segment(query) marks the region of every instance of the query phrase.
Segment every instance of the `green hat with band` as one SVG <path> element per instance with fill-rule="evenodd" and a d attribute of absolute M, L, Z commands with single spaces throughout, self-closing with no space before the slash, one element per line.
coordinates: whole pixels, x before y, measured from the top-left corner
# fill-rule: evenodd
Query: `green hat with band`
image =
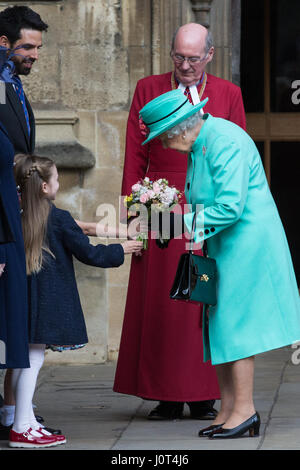
<path fill-rule="evenodd" d="M 140 112 L 140 117 L 149 131 L 147 138 L 142 144 L 143 145 L 158 136 L 170 129 L 194 114 L 204 107 L 208 100 L 208 97 L 195 106 L 190 103 L 187 97 L 183 94 L 181 90 L 177 89 L 163 94 L 152 100 L 143 107 Z"/>

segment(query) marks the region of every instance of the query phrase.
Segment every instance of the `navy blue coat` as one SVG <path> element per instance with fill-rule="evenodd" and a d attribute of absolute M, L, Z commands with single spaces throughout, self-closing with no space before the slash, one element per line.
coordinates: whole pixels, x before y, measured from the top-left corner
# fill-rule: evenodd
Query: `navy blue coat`
<path fill-rule="evenodd" d="M 89 243 L 89 239 L 75 222 L 69 212 L 59 209 L 52 205 L 49 217 L 47 235 L 49 248 L 55 257 L 46 254 L 42 270 L 37 274 L 28 277 L 29 306 L 29 343 L 35 343 L 61 345 L 83 344 L 88 341 L 85 323 L 75 278 L 73 263 L 73 255 L 80 261 L 88 265 L 106 268 L 120 266 L 124 261 L 124 250 L 120 244 L 103 245 L 99 244 L 95 246 Z M 94 295 L 100 295 L 96 290 Z"/>
<path fill-rule="evenodd" d="M 0 121 L 4 125 L 10 140 L 14 147 L 15 153 L 20 153 L 31 154 L 34 152 L 35 144 L 35 121 L 32 109 L 29 102 L 25 96 L 26 107 L 28 112 L 31 132 L 29 137 L 24 111 L 21 102 L 11 83 L 5 83 L 6 88 L 5 103 L 0 105 Z"/>
<path fill-rule="evenodd" d="M 24 249 L 20 213 L 20 208 L 13 171 L 14 150 L 4 127 L 0 123 L 0 190 L 2 211 L 5 211 L 5 225 L 9 227 L 13 241 L 0 245 L 0 263 L 6 263 L 4 272 L 0 278 L 0 368 L 20 368 L 29 367 L 28 348 L 28 332 L 27 291 L 26 270 Z"/>

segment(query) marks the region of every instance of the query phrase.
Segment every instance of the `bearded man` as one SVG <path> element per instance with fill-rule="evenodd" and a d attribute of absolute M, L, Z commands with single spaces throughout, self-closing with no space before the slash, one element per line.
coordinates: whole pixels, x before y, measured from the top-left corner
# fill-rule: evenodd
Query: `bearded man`
<path fill-rule="evenodd" d="M 34 64 L 38 60 L 39 51 L 42 46 L 42 33 L 47 31 L 48 25 L 42 21 L 40 15 L 26 6 L 12 6 L 0 12 L 0 40 L 1 56 L 0 77 L 1 85 L 5 87 L 5 93 L 1 94 L 0 111 L 0 121 L 4 126 L 16 153 L 33 153 L 35 146 L 35 120 L 31 106 L 24 92 L 20 77 L 29 75 Z M 11 370 L 7 369 L 4 385 L 4 401 L 1 411 L 0 439 L 7 439 L 9 431 L 14 419 L 15 401 L 11 381 Z"/>
<path fill-rule="evenodd" d="M 0 13 L 0 46 L 7 49 L 7 60 L 13 63 L 13 68 L 9 73 L 1 75 L 1 80 L 5 82 L 5 102 L 0 104 L 0 120 L 5 127 L 16 153 L 33 153 L 35 146 L 35 122 L 33 112 L 29 102 L 24 92 L 20 76 L 25 76 L 29 75 L 35 62 L 38 61 L 39 51 L 42 46 L 42 32 L 47 31 L 48 25 L 43 22 L 38 14 L 26 6 L 15 6 L 7 8 Z"/>

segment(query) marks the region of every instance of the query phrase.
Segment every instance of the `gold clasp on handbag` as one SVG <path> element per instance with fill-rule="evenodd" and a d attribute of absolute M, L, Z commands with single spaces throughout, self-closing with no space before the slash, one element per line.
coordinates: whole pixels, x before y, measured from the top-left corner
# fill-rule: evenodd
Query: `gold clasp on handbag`
<path fill-rule="evenodd" d="M 200 276 L 200 281 L 203 281 L 208 282 L 209 280 L 209 276 L 206 274 L 204 274 Z"/>

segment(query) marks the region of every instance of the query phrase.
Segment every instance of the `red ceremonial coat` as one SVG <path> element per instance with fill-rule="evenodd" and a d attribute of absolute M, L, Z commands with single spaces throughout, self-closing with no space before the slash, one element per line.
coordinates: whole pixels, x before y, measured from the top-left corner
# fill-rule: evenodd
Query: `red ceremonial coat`
<path fill-rule="evenodd" d="M 191 401 L 200 401 L 219 398 L 219 389 L 214 367 L 208 362 L 203 364 L 203 347 L 201 317 L 202 307 L 196 305 L 169 300 L 169 292 L 173 282 L 179 258 L 185 249 L 186 239 L 175 239 L 170 242 L 168 248 L 163 250 L 157 247 L 155 241 L 150 239 L 148 248 L 141 257 L 132 256 L 132 260 L 123 326 L 114 386 L 114 391 L 153 400 L 186 402 Z M 140 145 L 145 138 L 139 126 L 139 112 L 145 104 L 160 95 L 176 87 L 173 73 L 169 73 L 143 78 L 137 84 L 128 119 L 127 130 L 122 195 L 129 195 L 133 184 L 146 176 L 153 180 L 165 178 L 179 190 L 184 191 L 187 163 L 187 156 L 170 149 L 163 149 L 159 140 L 155 139 L 145 146 Z M 200 99 L 210 98 L 203 111 L 215 116 L 227 119 L 245 128 L 245 113 L 240 88 L 228 81 L 207 74 L 205 89 L 199 90 Z M 183 197 L 182 204 L 187 203 Z"/>

